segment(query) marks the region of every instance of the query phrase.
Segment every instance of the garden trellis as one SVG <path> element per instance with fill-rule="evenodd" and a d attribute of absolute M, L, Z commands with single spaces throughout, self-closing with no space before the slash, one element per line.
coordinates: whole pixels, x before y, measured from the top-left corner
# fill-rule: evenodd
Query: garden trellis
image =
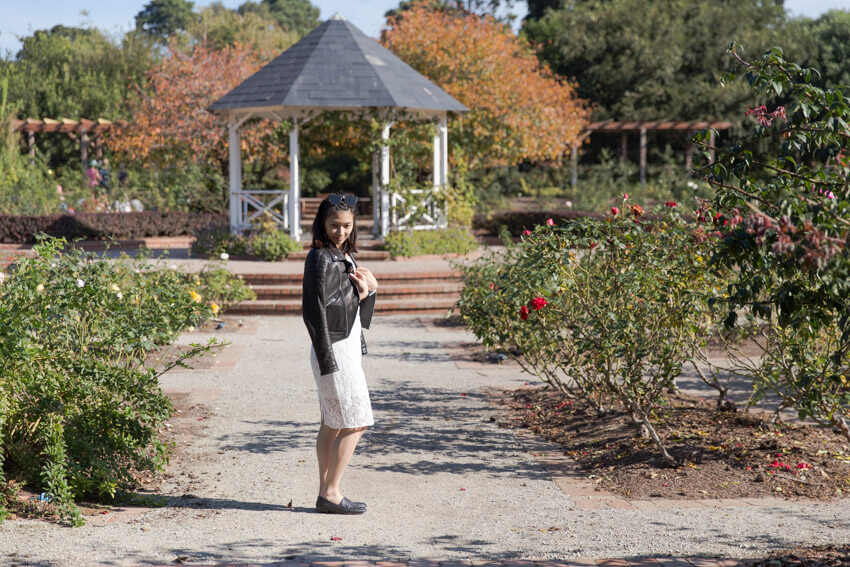
<path fill-rule="evenodd" d="M 288 230 L 293 238 L 300 239 L 300 197 L 299 130 L 313 117 L 323 112 L 331 111 L 364 116 L 370 113 L 381 121 L 383 145 L 373 157 L 373 211 L 375 235 L 384 236 L 391 227 L 404 228 L 407 219 L 395 216 L 393 210 L 394 195 L 389 192 L 390 174 L 389 136 L 393 123 L 400 119 L 436 120 L 438 127 L 433 142 L 434 164 L 433 185 L 436 193 L 447 185 L 448 169 L 447 112 L 466 112 L 467 108 L 343 18 L 334 16 L 211 105 L 207 110 L 227 117 L 229 131 L 230 199 L 230 229 L 237 232 L 249 227 L 252 219 L 267 212 Z M 293 121 L 290 133 L 290 190 L 242 190 L 239 126 L 254 118 Z M 446 226 L 446 214 L 426 198 L 419 205 L 430 209 L 422 216 L 428 228 Z"/>

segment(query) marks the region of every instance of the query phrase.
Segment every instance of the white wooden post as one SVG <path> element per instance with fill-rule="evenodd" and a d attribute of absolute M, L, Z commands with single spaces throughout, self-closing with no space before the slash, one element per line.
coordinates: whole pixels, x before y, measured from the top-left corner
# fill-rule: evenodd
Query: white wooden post
<path fill-rule="evenodd" d="M 230 227 L 231 232 L 237 232 L 240 228 L 242 221 L 241 214 L 242 210 L 240 205 L 241 179 L 241 150 L 238 126 L 235 116 L 231 115 L 228 122 L 229 132 L 229 181 L 230 197 L 229 201 Z"/>
<path fill-rule="evenodd" d="M 441 169 L 442 165 L 441 152 L 441 135 L 439 127 L 433 137 L 433 186 L 436 193 L 442 185 L 442 178 Z"/>
<path fill-rule="evenodd" d="M 380 209 L 380 235 L 384 236 L 389 233 L 390 217 L 390 196 L 388 187 L 390 182 L 390 149 L 388 143 L 392 123 L 388 123 L 383 127 L 382 136 L 383 143 L 380 152 L 381 190 Z"/>
<path fill-rule="evenodd" d="M 290 132 L 290 184 L 289 207 L 289 225 L 290 235 L 294 240 L 299 241 L 301 237 L 300 216 L 300 183 L 299 160 L 298 119 L 294 117 L 293 122 L 293 126 Z"/>
<path fill-rule="evenodd" d="M 379 154 L 376 150 L 372 155 L 372 192 L 373 226 L 372 233 L 376 236 L 381 236 L 381 204 L 382 194 L 379 175 Z"/>
<path fill-rule="evenodd" d="M 447 134 L 448 130 L 447 125 L 447 116 L 445 113 L 441 119 L 439 130 L 440 140 L 440 146 L 441 162 L 440 175 L 441 177 L 440 182 L 441 186 L 444 187 L 448 185 L 448 147 Z"/>

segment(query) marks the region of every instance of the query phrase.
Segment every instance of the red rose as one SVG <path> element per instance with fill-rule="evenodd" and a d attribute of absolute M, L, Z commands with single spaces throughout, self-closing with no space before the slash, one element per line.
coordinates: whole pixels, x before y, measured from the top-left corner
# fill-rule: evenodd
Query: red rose
<path fill-rule="evenodd" d="M 639 205 L 636 204 L 631 206 L 631 211 L 634 216 L 637 217 L 641 216 L 644 212 L 643 208 Z"/>
<path fill-rule="evenodd" d="M 614 215 L 618 215 L 620 211 L 617 207 L 613 206 L 611 208 L 611 214 Z"/>
<path fill-rule="evenodd" d="M 528 229 L 524 230 L 522 234 L 525 236 L 527 236 L 531 234 L 531 233 Z"/>
<path fill-rule="evenodd" d="M 536 310 L 538 310 L 545 306 L 548 302 L 542 297 L 537 297 L 533 299 L 532 299 L 531 303 L 533 308 Z"/>
<path fill-rule="evenodd" d="M 548 218 L 546 222 L 546 224 L 550 226 L 554 226 L 554 221 L 552 218 Z"/>
<path fill-rule="evenodd" d="M 520 309 L 520 318 L 523 320 L 528 320 L 529 310 L 527 306 L 523 305 Z"/>
<path fill-rule="evenodd" d="M 667 201 L 665 204 L 666 207 L 673 208 L 677 207 L 677 202 L 675 201 Z"/>

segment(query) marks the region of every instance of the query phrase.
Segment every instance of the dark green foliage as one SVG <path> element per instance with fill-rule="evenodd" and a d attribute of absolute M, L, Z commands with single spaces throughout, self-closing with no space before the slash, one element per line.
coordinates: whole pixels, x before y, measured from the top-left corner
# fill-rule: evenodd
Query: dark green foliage
<path fill-rule="evenodd" d="M 820 87 L 834 87 L 850 85 L 850 12 L 841 10 L 832 10 L 815 19 L 801 18 L 792 20 L 788 28 L 794 43 L 786 49 L 789 58 L 796 60 L 804 67 L 816 67 L 820 74 L 814 77 L 812 83 Z"/>
<path fill-rule="evenodd" d="M 193 12 L 194 2 L 186 0 L 150 0 L 135 17 L 136 27 L 159 39 L 164 40 L 178 31 L 186 30 L 197 15 Z"/>
<path fill-rule="evenodd" d="M 719 79 L 728 66 L 724 48 L 733 40 L 743 41 L 750 52 L 760 52 L 776 41 L 784 25 L 785 13 L 780 0 L 726 0 L 715 2 L 619 0 L 615 2 L 598 0 L 573 0 L 564 2 L 562 8 L 548 13 L 538 20 L 527 19 L 523 31 L 532 42 L 540 45 L 539 55 L 557 73 L 577 83 L 578 95 L 595 103 L 594 119 L 644 120 L 665 119 L 725 119 L 738 117 L 737 109 L 746 97 L 745 88 L 721 89 Z"/>
<path fill-rule="evenodd" d="M 55 237 L 61 237 L 69 240 L 80 239 L 129 239 L 154 236 L 176 236 L 192 234 L 200 228 L 221 220 L 222 216 L 212 213 L 196 213 L 146 211 L 130 213 L 79 213 L 75 215 L 15 216 L 0 215 L 0 242 L 17 243 L 32 243 L 40 233 Z"/>
<path fill-rule="evenodd" d="M 756 370 L 758 391 L 773 390 L 786 405 L 798 408 L 800 415 L 837 428 L 850 440 L 850 392 L 843 382 L 850 372 L 850 165 L 846 146 L 850 133 L 850 99 L 838 89 L 824 89 L 814 84 L 819 74 L 813 69 L 805 69 L 785 58 L 780 48 L 773 48 L 760 57 L 747 61 L 733 44 L 731 53 L 757 101 L 766 103 L 748 111 L 748 133 L 719 148 L 717 163 L 705 166 L 702 174 L 716 189 L 717 224 L 724 228 L 725 241 L 715 260 L 739 276 L 728 285 L 728 326 L 754 327 L 768 347 Z M 705 144 L 707 133 L 701 134 L 698 142 Z"/>
<path fill-rule="evenodd" d="M 258 3 L 250 1 L 245 2 L 239 6 L 238 13 L 243 14 L 254 12 L 265 18 L 271 18 L 277 21 L 283 31 L 291 31 L 303 36 L 311 31 L 320 24 L 319 17 L 321 11 L 308 0 L 262 0 Z"/>

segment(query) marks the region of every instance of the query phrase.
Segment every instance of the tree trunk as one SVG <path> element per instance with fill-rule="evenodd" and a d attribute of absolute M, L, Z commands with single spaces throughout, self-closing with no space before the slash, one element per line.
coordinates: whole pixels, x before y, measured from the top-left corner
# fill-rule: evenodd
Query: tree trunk
<path fill-rule="evenodd" d="M 847 440 L 850 441 L 850 427 L 844 417 L 835 413 L 832 418 L 832 423 Z"/>
<path fill-rule="evenodd" d="M 676 461 L 668 452 L 664 446 L 660 438 L 651 423 L 647 415 L 637 403 L 630 400 L 631 412 L 633 416 L 639 416 L 643 427 L 647 432 L 659 451 L 665 463 L 669 465 L 675 465 Z"/>

